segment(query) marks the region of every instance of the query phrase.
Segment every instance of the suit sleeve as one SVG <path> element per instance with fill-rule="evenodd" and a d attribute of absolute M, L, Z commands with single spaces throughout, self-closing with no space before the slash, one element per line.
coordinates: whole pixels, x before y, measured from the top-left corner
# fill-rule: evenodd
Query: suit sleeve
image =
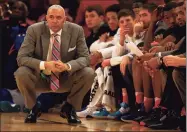
<path fill-rule="evenodd" d="M 29 26 L 27 30 L 26 35 L 18 53 L 17 60 L 18 65 L 19 67 L 24 66 L 26 66 L 37 71 L 40 71 L 40 62 L 42 61 L 35 58 L 34 57 L 34 53 L 36 42 L 36 37 L 33 30 L 32 26 Z"/>
<path fill-rule="evenodd" d="M 67 63 L 71 65 L 71 71 L 69 73 L 71 74 L 75 72 L 84 68 L 84 67 L 88 67 L 90 63 L 89 56 L 89 54 L 88 49 L 86 44 L 85 39 L 84 33 L 82 27 L 80 27 L 78 33 L 78 37 L 76 43 L 76 55 L 77 57 L 76 58 L 78 59 L 72 60 L 68 62 Z"/>

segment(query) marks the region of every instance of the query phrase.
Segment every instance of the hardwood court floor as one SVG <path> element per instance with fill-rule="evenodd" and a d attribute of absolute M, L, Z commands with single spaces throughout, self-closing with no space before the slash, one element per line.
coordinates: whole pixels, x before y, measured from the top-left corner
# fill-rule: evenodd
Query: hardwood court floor
<path fill-rule="evenodd" d="M 81 118 L 82 124 L 78 125 L 73 125 L 67 124 L 66 120 L 61 118 L 58 114 L 52 114 L 50 113 L 46 114 L 42 114 L 42 116 L 41 116 L 36 124 L 25 124 L 24 122 L 25 114 L 23 113 L 0 113 L 0 131 L 46 131 L 156 131 L 143 127 L 139 127 L 139 125 L 131 123 L 118 121 L 111 120 L 97 119 L 87 119 Z M 171 130 L 167 130 L 170 132 L 171 132 Z"/>

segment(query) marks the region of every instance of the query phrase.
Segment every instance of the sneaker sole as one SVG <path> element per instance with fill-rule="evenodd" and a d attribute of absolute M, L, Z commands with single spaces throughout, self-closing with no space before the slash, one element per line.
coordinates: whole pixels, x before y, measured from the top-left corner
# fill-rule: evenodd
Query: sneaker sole
<path fill-rule="evenodd" d="M 108 119 L 117 119 L 117 117 L 107 116 Z"/>
<path fill-rule="evenodd" d="M 112 119 L 121 120 L 121 117 L 127 114 L 128 114 L 130 113 L 125 113 L 119 117 L 109 116 L 107 116 L 108 119 Z"/>
<path fill-rule="evenodd" d="M 87 115 L 86 118 L 93 118 L 93 116 L 91 115 Z"/>
<path fill-rule="evenodd" d="M 102 119 L 107 119 L 107 116 L 92 116 L 93 118 Z"/>
<path fill-rule="evenodd" d="M 134 121 L 132 120 L 127 120 L 121 119 L 121 121 L 131 123 Z"/>
<path fill-rule="evenodd" d="M 80 118 L 93 118 L 93 116 L 92 115 L 80 116 L 78 114 L 76 115 Z"/>

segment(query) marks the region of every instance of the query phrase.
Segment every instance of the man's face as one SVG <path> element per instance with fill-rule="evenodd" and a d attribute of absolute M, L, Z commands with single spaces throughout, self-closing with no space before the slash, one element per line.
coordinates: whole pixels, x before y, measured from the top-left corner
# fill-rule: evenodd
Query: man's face
<path fill-rule="evenodd" d="M 103 20 L 103 16 L 99 16 L 96 11 L 92 11 L 90 12 L 86 11 L 85 14 L 85 20 L 88 28 L 91 29 L 97 28 L 99 25 L 100 27 L 100 25 Z"/>
<path fill-rule="evenodd" d="M 175 20 L 173 12 L 171 10 L 169 11 L 164 11 L 164 16 L 163 20 L 166 24 L 168 27 L 173 27 L 175 23 Z"/>
<path fill-rule="evenodd" d="M 139 15 L 140 8 L 133 8 L 133 10 L 136 16 L 140 16 Z"/>
<path fill-rule="evenodd" d="M 140 9 L 139 14 L 140 19 L 139 17 L 140 22 L 143 22 L 144 28 L 144 29 L 148 28 L 151 21 L 151 13 L 146 9 Z"/>
<path fill-rule="evenodd" d="M 19 2 L 16 2 L 12 7 L 12 14 L 13 16 L 22 17 L 23 16 L 24 8 Z"/>
<path fill-rule="evenodd" d="M 66 19 L 64 10 L 62 9 L 49 9 L 46 16 L 46 21 L 47 19 L 49 29 L 50 29 L 54 32 L 56 33 L 61 30 Z"/>
<path fill-rule="evenodd" d="M 112 31 L 117 29 L 118 27 L 118 20 L 117 13 L 115 12 L 107 12 L 106 15 L 106 20 L 109 26 Z"/>
<path fill-rule="evenodd" d="M 139 14 L 140 8 L 133 8 L 134 14 L 135 12 L 135 14 L 136 19 L 135 17 L 136 21 L 139 21 L 139 17 L 140 19 Z"/>
<path fill-rule="evenodd" d="M 122 28 L 129 28 L 130 32 L 134 31 L 133 30 L 134 24 L 134 19 L 130 16 L 122 16 L 121 18 L 120 16 L 119 23 L 119 27 Z"/>
<path fill-rule="evenodd" d="M 141 8 L 140 8 L 143 4 L 140 2 L 136 2 L 134 3 L 133 3 L 132 7 L 134 12 L 136 16 L 139 16 L 139 12 Z"/>
<path fill-rule="evenodd" d="M 184 26 L 186 23 L 186 11 L 182 8 L 181 7 L 183 6 L 175 8 L 176 22 L 179 26 Z"/>

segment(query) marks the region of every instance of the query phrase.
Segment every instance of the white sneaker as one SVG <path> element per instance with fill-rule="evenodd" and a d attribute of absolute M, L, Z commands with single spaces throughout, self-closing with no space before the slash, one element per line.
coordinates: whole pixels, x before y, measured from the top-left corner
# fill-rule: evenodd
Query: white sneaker
<path fill-rule="evenodd" d="M 93 117 L 92 116 L 93 112 L 97 110 L 99 108 L 97 107 L 88 107 L 84 110 L 79 112 L 76 112 L 77 116 L 83 118 Z"/>

